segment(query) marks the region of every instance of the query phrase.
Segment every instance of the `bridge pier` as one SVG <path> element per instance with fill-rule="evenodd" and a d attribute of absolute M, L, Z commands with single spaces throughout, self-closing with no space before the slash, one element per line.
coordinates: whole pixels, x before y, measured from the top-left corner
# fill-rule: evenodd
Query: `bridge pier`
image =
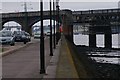
<path fill-rule="evenodd" d="M 96 45 L 96 34 L 89 34 L 89 47 L 94 47 L 95 49 Z"/>
<path fill-rule="evenodd" d="M 112 48 L 112 34 L 111 33 L 107 34 L 105 32 L 105 37 L 104 35 L 105 39 L 104 37 L 105 41 L 104 40 L 105 43 L 105 48 Z"/>
<path fill-rule="evenodd" d="M 32 29 L 31 26 L 28 30 L 28 32 L 32 37 Z"/>
<path fill-rule="evenodd" d="M 90 26 L 89 29 L 89 33 L 90 31 L 89 36 L 89 47 L 91 47 L 95 48 L 96 46 L 96 30 L 94 26 Z M 90 24 L 93 25 L 93 23 Z"/>
<path fill-rule="evenodd" d="M 66 12 L 65 13 L 63 16 L 63 22 L 62 20 L 63 26 L 63 32 L 66 38 L 72 43 L 73 43 L 73 24 L 72 15 L 72 11 L 70 10 L 65 10 L 62 12 Z"/>
<path fill-rule="evenodd" d="M 31 26 L 27 26 L 23 25 L 22 27 L 22 31 L 23 30 L 27 32 L 32 36 L 32 27 Z"/>
<path fill-rule="evenodd" d="M 107 29 L 105 29 L 104 33 L 105 37 L 104 35 L 105 48 L 112 48 L 112 36 L 111 27 L 109 25 L 109 27 L 107 27 Z"/>
<path fill-rule="evenodd" d="M 56 27 L 56 43 L 57 45 L 60 38 L 60 34 L 59 29 L 60 26 L 59 23 L 60 19 L 59 21 L 60 16 L 59 11 L 59 5 L 56 5 L 56 15 L 57 13 L 56 20 L 57 20 Z"/>

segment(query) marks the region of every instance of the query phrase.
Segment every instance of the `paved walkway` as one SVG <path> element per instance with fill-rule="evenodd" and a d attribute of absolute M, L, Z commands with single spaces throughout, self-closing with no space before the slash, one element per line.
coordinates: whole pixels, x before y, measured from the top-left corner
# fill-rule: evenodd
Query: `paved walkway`
<path fill-rule="evenodd" d="M 52 50 L 54 51 L 53 55 L 55 56 L 50 57 L 49 54 L 49 40 L 48 38 L 46 42 L 45 43 L 45 49 L 46 47 L 45 52 L 46 70 L 46 74 L 39 74 L 39 51 L 40 47 L 38 43 L 31 44 L 30 46 L 23 49 L 19 51 L 16 51 L 15 53 L 8 55 L 3 58 L 3 78 L 38 78 L 36 79 L 41 78 L 45 79 L 48 78 L 79 78 L 71 55 L 66 41 L 63 35 L 57 46 L 56 45 L 56 49 Z"/>
<path fill-rule="evenodd" d="M 18 50 L 22 48 L 24 48 L 30 45 L 39 41 L 39 39 L 33 39 L 33 37 L 31 37 L 31 42 L 29 42 L 26 44 L 25 44 L 22 42 L 15 42 L 15 45 L 14 46 L 6 45 L 0 45 L 0 48 L 3 48 L 4 50 L 4 52 L 0 52 L 1 53 L 3 57 L 9 54 L 13 53 Z"/>
<path fill-rule="evenodd" d="M 11 54 L 4 57 L 3 56 L 2 63 L 2 72 L 3 78 L 42 78 L 43 76 L 43 74 L 39 74 L 40 68 L 39 58 L 40 50 L 40 46 L 39 41 L 37 42 L 32 44 L 27 47 L 26 47 Z M 45 48 L 46 48 L 45 50 L 46 68 L 51 58 L 51 56 L 49 56 L 49 39 L 46 39 L 45 42 Z"/>
<path fill-rule="evenodd" d="M 44 76 L 44 79 L 49 78 L 79 78 L 78 75 L 78 74 L 75 67 L 72 57 L 70 53 L 70 51 L 68 47 L 67 43 L 63 35 L 61 39 L 59 42 L 55 51 L 54 50 L 54 55 L 51 59 L 50 63 L 47 68 L 47 75 Z"/>
<path fill-rule="evenodd" d="M 60 52 L 59 60 L 56 73 L 56 78 L 78 78 L 78 75 L 73 61 L 72 57 L 70 53 L 70 51 L 68 47 L 67 43 L 64 37 L 63 35 L 61 41 L 62 39 L 61 43 Z"/>

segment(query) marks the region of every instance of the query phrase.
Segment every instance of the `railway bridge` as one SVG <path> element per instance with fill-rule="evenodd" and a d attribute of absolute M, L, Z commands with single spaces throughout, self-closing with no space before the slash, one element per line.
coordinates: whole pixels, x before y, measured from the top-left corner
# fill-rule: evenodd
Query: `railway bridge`
<path fill-rule="evenodd" d="M 118 8 L 116 9 L 106 9 L 96 10 L 80 11 L 72 11 L 67 9 L 61 10 L 60 10 L 59 14 L 59 18 L 56 11 L 55 10 L 55 15 L 52 10 L 52 19 L 58 21 L 62 24 L 63 24 L 63 32 L 66 37 L 72 42 L 73 42 L 73 26 L 74 24 L 78 24 L 85 28 L 86 27 L 88 28 L 87 33 L 88 31 L 89 39 L 89 46 L 92 47 L 96 47 L 96 34 L 103 33 L 101 34 L 105 34 L 105 47 L 107 48 L 111 48 L 112 46 L 112 32 L 111 27 L 115 27 L 116 31 L 119 28 L 120 24 L 120 9 Z M 0 24 L 3 26 L 6 22 L 10 21 L 14 21 L 18 23 L 22 26 L 22 29 L 30 33 L 31 29 L 31 28 L 36 22 L 40 21 L 41 15 L 40 16 L 40 11 L 37 11 L 33 12 L 27 12 L 11 13 L 1 13 L 0 15 L 2 20 Z M 50 19 L 50 11 L 44 11 L 43 14 L 44 21 L 46 19 Z M 58 27 L 57 29 L 59 29 Z"/>

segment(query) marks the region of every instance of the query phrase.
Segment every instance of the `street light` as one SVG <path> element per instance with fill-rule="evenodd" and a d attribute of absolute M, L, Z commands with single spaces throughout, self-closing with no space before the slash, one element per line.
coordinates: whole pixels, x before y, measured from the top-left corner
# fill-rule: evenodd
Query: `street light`
<path fill-rule="evenodd" d="M 24 9 L 26 13 L 27 11 L 27 5 L 25 1 L 24 3 Z"/>
<path fill-rule="evenodd" d="M 29 10 L 27 9 L 32 9 L 34 8 L 30 7 L 27 6 L 27 2 L 24 2 L 21 6 L 25 7 L 24 8 L 24 12 L 27 12 Z M 33 4 L 28 4 L 31 5 Z"/>
<path fill-rule="evenodd" d="M 53 56 L 53 52 L 52 45 L 52 15 L 51 6 L 52 8 L 51 4 L 51 0 L 50 1 L 50 56 Z"/>
<path fill-rule="evenodd" d="M 40 4 L 41 12 L 40 10 L 41 16 L 41 31 L 40 44 L 40 74 L 45 74 L 45 62 L 44 49 L 44 36 L 43 23 L 43 0 L 40 0 Z"/>
<path fill-rule="evenodd" d="M 54 0 L 53 1 L 53 13 L 54 19 L 52 20 L 54 20 L 53 24 L 54 30 L 54 50 L 56 47 L 56 38 L 55 40 L 56 37 L 55 28 L 56 30 L 55 25 L 55 4 Z"/>
<path fill-rule="evenodd" d="M 56 27 L 56 44 L 58 44 L 58 41 L 60 37 L 59 28 L 59 0 L 56 0 L 56 11 L 57 15 L 56 20 L 57 20 Z"/>

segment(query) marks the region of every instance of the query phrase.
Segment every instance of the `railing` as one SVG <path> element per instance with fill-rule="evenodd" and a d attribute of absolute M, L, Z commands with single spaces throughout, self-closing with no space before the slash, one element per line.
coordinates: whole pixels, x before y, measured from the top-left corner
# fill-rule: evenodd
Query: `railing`
<path fill-rule="evenodd" d="M 120 12 L 120 8 L 116 8 L 118 9 L 108 9 L 98 10 L 94 10 L 82 11 L 75 11 L 74 10 L 73 15 L 79 15 L 92 14 L 96 14 L 109 13 L 115 13 Z"/>
<path fill-rule="evenodd" d="M 73 11 L 72 14 L 75 15 L 86 15 L 89 14 L 87 15 L 92 14 L 98 14 L 111 13 L 116 13 L 120 12 L 120 8 L 116 8 L 118 9 L 107 9 L 99 10 L 95 10 L 81 11 Z M 2 14 L 2 18 L 13 17 L 20 17 L 25 16 L 25 12 L 21 12 L 17 13 L 4 13 L 0 14 L 0 17 Z M 40 11 L 36 11 L 34 12 L 27 12 L 28 14 L 26 15 L 31 16 L 40 16 Z M 43 14 L 45 15 L 49 15 L 50 14 L 49 11 L 44 11 Z M 60 13 L 62 14 L 66 14 L 64 13 L 66 12 L 61 10 Z M 53 10 L 52 13 L 53 15 Z"/>
<path fill-rule="evenodd" d="M 33 12 L 26 12 L 25 14 L 25 12 L 13 13 L 4 13 L 0 14 L 1 17 L 2 15 L 2 18 L 13 17 L 22 17 L 26 15 L 26 13 L 27 13 L 27 16 L 40 16 L 40 11 L 37 11 Z M 50 12 L 49 11 L 45 11 L 43 12 L 44 16 L 50 15 Z M 53 12 L 52 10 L 52 14 L 53 16 Z"/>

